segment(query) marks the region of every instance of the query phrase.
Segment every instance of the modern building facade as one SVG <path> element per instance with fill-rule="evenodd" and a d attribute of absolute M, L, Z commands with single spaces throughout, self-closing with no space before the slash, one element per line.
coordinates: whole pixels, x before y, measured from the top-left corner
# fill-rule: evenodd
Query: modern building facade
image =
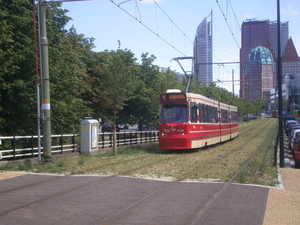
<path fill-rule="evenodd" d="M 195 76 L 197 82 L 201 85 L 208 85 L 213 82 L 212 57 L 212 13 L 207 17 L 205 17 L 198 27 L 197 30 L 194 41 L 193 58 L 194 58 L 193 63 L 193 73 Z"/>
<path fill-rule="evenodd" d="M 249 74 L 247 74 L 248 58 L 251 51 L 255 48 L 259 46 L 267 48 L 272 55 L 273 59 L 273 87 L 277 86 L 276 85 L 276 80 L 277 75 L 276 70 L 277 66 L 276 66 L 278 50 L 277 39 L 277 21 L 249 19 L 242 23 L 242 36 L 240 54 L 240 97 L 249 98 L 249 94 L 251 90 L 248 89 L 248 86 Z M 289 34 L 289 29 L 288 22 L 282 22 L 281 25 L 281 53 L 283 54 L 286 45 L 288 40 Z"/>
<path fill-rule="evenodd" d="M 297 74 L 300 73 L 300 64 L 299 57 L 294 45 L 292 38 L 289 38 L 283 52 L 282 61 L 282 74 L 285 79 L 283 79 L 283 83 L 285 83 L 286 82 L 286 79 L 290 79 L 293 77 L 293 74 Z"/>
<path fill-rule="evenodd" d="M 300 62 L 299 57 L 295 48 L 292 38 L 289 38 L 284 50 L 282 58 L 282 75 L 284 79 L 283 80 L 283 86 L 285 86 L 286 94 L 286 101 L 287 105 L 286 107 L 287 111 L 299 110 L 300 108 Z"/>
<path fill-rule="evenodd" d="M 260 98 L 266 99 L 266 100 L 270 99 L 270 92 L 273 88 L 273 72 L 274 68 L 273 65 L 274 63 L 272 54 L 267 48 L 260 46 L 252 49 L 248 57 L 248 61 L 245 75 L 244 79 L 246 83 L 244 85 L 246 98 L 251 101 Z"/>

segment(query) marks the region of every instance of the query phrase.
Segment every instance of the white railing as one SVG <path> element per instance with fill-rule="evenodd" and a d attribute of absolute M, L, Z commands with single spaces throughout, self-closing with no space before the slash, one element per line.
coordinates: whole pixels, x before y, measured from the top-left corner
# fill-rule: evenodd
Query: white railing
<path fill-rule="evenodd" d="M 23 158 L 34 157 L 38 157 L 38 136 L 7 136 L 5 137 L 0 137 L 0 160 L 2 159 L 13 160 Z M 51 152 L 53 154 L 61 154 L 69 152 L 80 152 L 80 148 L 81 134 L 63 134 L 61 135 L 51 135 L 51 143 L 52 141 Z M 137 131 L 129 132 L 117 132 L 117 145 L 131 145 L 158 141 L 158 131 Z M 99 133 L 99 138 L 98 149 L 108 148 L 113 147 L 112 132 L 105 132 L 103 133 Z M 41 145 L 41 154 L 43 154 L 43 148 Z"/>

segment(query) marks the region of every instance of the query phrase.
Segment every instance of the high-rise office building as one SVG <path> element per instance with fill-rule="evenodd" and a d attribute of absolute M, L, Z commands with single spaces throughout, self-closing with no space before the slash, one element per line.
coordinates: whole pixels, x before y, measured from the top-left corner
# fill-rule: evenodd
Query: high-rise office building
<path fill-rule="evenodd" d="M 293 43 L 292 38 L 289 38 L 284 50 L 282 58 L 282 75 L 284 79 L 283 80 L 283 86 L 285 86 L 285 95 L 287 102 L 288 100 L 288 105 L 287 110 L 290 111 L 297 109 L 298 111 L 300 108 L 300 62 L 298 54 Z"/>
<path fill-rule="evenodd" d="M 276 58 L 278 57 L 278 53 L 277 32 L 277 21 L 270 21 L 270 42 L 272 47 L 274 51 L 274 54 Z M 281 22 L 280 33 L 281 31 L 281 55 L 283 55 L 285 47 L 289 37 L 289 23 L 287 22 Z"/>
<path fill-rule="evenodd" d="M 271 52 L 266 47 L 259 46 L 253 49 L 252 49 L 248 57 L 248 61 L 245 75 L 247 79 L 247 83 L 244 86 L 246 96 L 244 97 L 251 101 L 260 98 L 266 99 L 266 100 L 270 99 L 270 92 L 273 88 L 273 57 Z"/>
<path fill-rule="evenodd" d="M 194 41 L 193 58 L 194 56 L 193 65 L 193 74 L 195 75 L 197 82 L 201 85 L 208 85 L 213 82 L 212 67 L 212 15 L 212 11 L 209 16 L 204 18 L 203 20 L 198 27 L 197 30 Z"/>
<path fill-rule="evenodd" d="M 283 77 L 287 77 L 289 79 L 290 75 L 294 74 L 295 73 L 300 73 L 300 63 L 298 54 L 293 43 L 292 38 L 289 38 L 283 52 L 282 61 L 282 73 Z M 285 80 L 283 80 L 283 83 L 285 83 Z"/>
<path fill-rule="evenodd" d="M 240 51 L 240 97 L 249 98 L 249 91 L 247 87 L 249 80 L 249 74 L 247 75 L 247 71 L 248 57 L 252 49 L 253 49 L 259 46 L 265 47 L 269 50 L 273 57 L 274 63 L 274 68 L 273 75 L 274 73 L 273 81 L 273 85 L 275 88 L 277 74 L 276 71 L 276 64 L 278 51 L 277 36 L 277 21 L 248 19 L 242 25 L 242 45 Z M 281 22 L 281 52 L 282 54 L 288 40 L 289 34 L 288 22 Z"/>

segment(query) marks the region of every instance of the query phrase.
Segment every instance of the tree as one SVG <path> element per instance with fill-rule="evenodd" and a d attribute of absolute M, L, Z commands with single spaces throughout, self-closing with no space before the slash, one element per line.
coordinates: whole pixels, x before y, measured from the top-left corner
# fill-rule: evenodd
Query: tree
<path fill-rule="evenodd" d="M 167 89 L 174 89 L 185 90 L 186 88 L 180 80 L 180 79 L 173 71 L 169 70 L 167 70 L 167 71 L 163 73 L 161 71 L 158 75 L 158 80 L 156 83 L 156 88 L 158 91 L 158 93 L 162 93 L 167 91 Z"/>
<path fill-rule="evenodd" d="M 136 87 L 132 97 L 127 101 L 125 106 L 121 113 L 123 117 L 130 118 L 130 123 L 138 123 L 139 130 L 142 130 L 142 126 L 148 124 L 153 124 L 153 122 L 158 116 L 158 100 L 161 87 L 159 83 L 159 77 L 161 74 L 158 70 L 158 66 L 153 65 L 155 58 L 154 54 L 148 57 L 148 53 L 143 53 L 141 57 L 142 57 L 142 64 L 138 66 L 136 70 L 137 74 L 137 79 L 135 83 Z"/>
<path fill-rule="evenodd" d="M 24 135 L 29 133 L 33 133 L 36 128 L 36 124 L 35 79 L 34 50 L 33 29 L 27 29 L 32 28 L 33 22 L 32 5 L 29 1 L 19 0 L 14 1 L 6 0 L 1 0 L 0 3 L 1 8 L 0 15 L 1 18 L 0 23 L 0 62 L 0 104 L 2 108 L 0 112 L 0 131 L 2 135 Z"/>
<path fill-rule="evenodd" d="M 87 64 L 93 55 L 91 50 L 94 46 L 93 42 L 93 38 L 85 38 L 83 34 L 77 34 L 76 29 L 73 27 L 68 31 L 64 28 L 71 18 L 65 15 L 68 11 L 60 8 L 61 3 L 52 3 L 48 5 L 46 13 L 47 19 L 47 33 L 49 44 L 49 63 L 50 85 L 51 107 L 51 125 L 53 133 L 77 133 L 80 128 L 80 122 L 83 118 L 92 114 L 92 110 L 88 106 L 89 102 L 83 100 L 82 95 L 89 87 L 86 82 L 88 78 L 87 68 Z"/>
<path fill-rule="evenodd" d="M 91 99 L 96 110 L 96 112 L 100 114 L 101 108 L 102 110 L 101 116 L 107 120 L 113 120 L 113 126 L 117 126 L 117 115 L 120 110 L 125 106 L 125 102 L 130 99 L 135 89 L 135 84 L 136 80 L 135 75 L 135 61 L 134 54 L 128 50 L 122 50 L 118 49 L 117 51 L 104 52 L 99 54 L 99 62 L 95 66 L 92 72 L 92 77 L 90 83 L 92 87 L 90 92 L 86 96 Z M 116 130 L 114 128 L 114 151 L 116 155 L 117 153 L 115 133 Z"/>
<path fill-rule="evenodd" d="M 51 80 L 50 84 L 52 113 L 52 130 L 56 133 L 76 133 L 79 131 L 80 121 L 85 117 L 92 116 L 93 112 L 89 106 L 90 102 L 83 99 L 82 96 L 90 87 L 87 82 L 89 78 L 87 71 L 87 63 L 92 56 L 91 49 L 93 47 L 92 40 L 85 38 L 82 34 L 78 35 L 73 27 L 66 33 L 62 33 L 58 42 L 50 47 L 50 72 Z"/>
<path fill-rule="evenodd" d="M 267 101 L 265 99 L 259 98 L 260 99 L 255 99 L 253 102 L 253 103 L 256 107 L 256 112 L 259 113 L 263 112 L 263 109 L 264 111 L 267 105 Z"/>
<path fill-rule="evenodd" d="M 2 108 L 0 112 L 0 130 L 2 135 L 26 135 L 36 133 L 36 127 L 37 113 L 36 104 L 35 50 L 33 22 L 33 8 L 32 1 L 17 0 L 13 1 L 9 0 L 0 0 L 1 7 L 0 34 L 0 104 Z M 69 33 L 64 28 L 70 18 L 65 15 L 67 11 L 59 8 L 60 3 L 50 3 L 47 8 L 47 33 L 49 44 L 50 89 L 52 117 L 51 120 L 54 133 L 61 133 L 78 132 L 80 125 L 80 120 L 85 116 L 91 114 L 91 110 L 87 106 L 87 102 L 84 102 L 81 95 L 89 87 L 84 81 L 88 79 L 87 72 L 87 64 L 91 55 L 92 39 L 87 39 L 82 35 L 76 34 L 75 30 L 71 29 Z"/>

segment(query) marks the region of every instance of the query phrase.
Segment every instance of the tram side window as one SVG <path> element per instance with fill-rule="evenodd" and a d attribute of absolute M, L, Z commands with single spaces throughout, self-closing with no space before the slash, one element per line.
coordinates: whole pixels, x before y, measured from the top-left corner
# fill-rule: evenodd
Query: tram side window
<path fill-rule="evenodd" d="M 211 123 L 211 113 L 210 106 L 206 105 L 207 119 L 207 121 L 205 122 Z"/>
<path fill-rule="evenodd" d="M 222 109 L 221 112 L 222 119 L 222 123 L 228 123 L 229 122 L 228 115 L 228 110 L 226 110 Z"/>
<path fill-rule="evenodd" d="M 210 106 L 203 104 L 202 105 L 202 118 L 203 116 L 202 122 L 206 123 L 210 123 L 211 122 L 210 111 Z"/>
<path fill-rule="evenodd" d="M 197 104 L 192 102 L 191 105 L 191 118 L 192 116 L 191 121 L 193 123 L 197 123 L 198 122 L 197 117 Z"/>
<path fill-rule="evenodd" d="M 213 123 L 217 123 L 217 114 L 216 107 L 210 106 L 209 105 L 210 111 L 210 122 Z"/>
<path fill-rule="evenodd" d="M 202 122 L 206 122 L 205 123 L 209 121 L 207 121 L 208 119 L 207 107 L 208 106 L 203 104 L 203 106 L 202 104 L 203 108 L 204 114 L 203 112 L 204 117 L 204 121 Z"/>
<path fill-rule="evenodd" d="M 201 122 L 206 122 L 206 117 L 205 106 L 203 103 L 201 106 L 201 112 L 202 112 L 201 117 L 201 119 L 202 117 Z"/>
<path fill-rule="evenodd" d="M 212 119 L 211 111 L 211 107 L 208 105 L 206 106 L 207 110 L 207 118 L 208 116 L 207 121 L 209 123 L 211 123 Z"/>
<path fill-rule="evenodd" d="M 206 123 L 218 123 L 218 109 L 215 107 L 199 103 L 198 105 L 199 117 L 199 122 Z"/>
<path fill-rule="evenodd" d="M 234 123 L 238 122 L 238 113 L 236 111 L 232 111 L 231 114 L 232 118 L 230 119 L 232 119 L 232 123 Z"/>
<path fill-rule="evenodd" d="M 199 122 L 203 122 L 202 108 L 201 103 L 199 103 L 198 106 Z"/>
<path fill-rule="evenodd" d="M 216 107 L 212 107 L 212 121 L 213 123 L 217 123 L 218 122 L 218 118 L 217 109 Z"/>
<path fill-rule="evenodd" d="M 210 117 L 209 115 L 210 119 L 210 123 L 214 123 L 214 118 L 213 111 L 213 107 L 211 106 L 209 106 L 209 113 Z"/>

